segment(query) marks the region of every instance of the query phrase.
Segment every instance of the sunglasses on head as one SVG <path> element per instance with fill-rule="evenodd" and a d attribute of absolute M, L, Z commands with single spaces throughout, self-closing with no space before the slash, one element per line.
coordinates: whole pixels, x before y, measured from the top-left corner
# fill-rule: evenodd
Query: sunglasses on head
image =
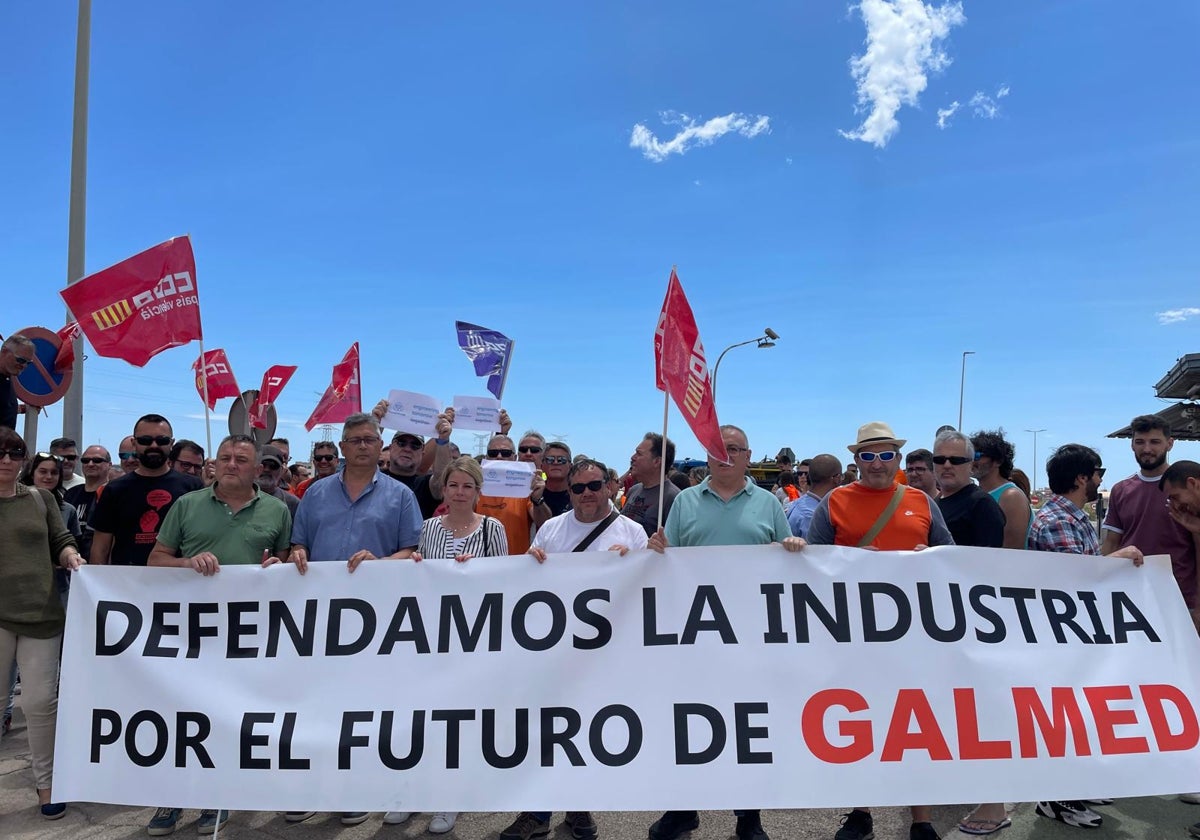
<path fill-rule="evenodd" d="M 857 457 L 863 461 L 869 463 L 878 460 L 882 462 L 889 462 L 897 458 L 899 453 L 892 451 L 886 451 L 881 453 L 867 452 L 861 452 L 857 453 Z"/>
<path fill-rule="evenodd" d="M 313 456 L 313 462 L 328 462 L 336 460 L 337 456 L 333 454 L 321 454 Z"/>
<path fill-rule="evenodd" d="M 21 447 L 10 447 L 12 448 L 0 449 L 0 460 L 6 456 L 15 461 L 23 461 L 27 455 L 27 450 Z"/>
<path fill-rule="evenodd" d="M 96 464 L 109 463 L 109 460 L 104 458 L 84 456 L 79 459 L 81 463 L 85 465 Z"/>
<path fill-rule="evenodd" d="M 601 480 L 593 480 L 585 483 L 574 483 L 569 486 L 570 492 L 575 495 L 579 495 L 583 493 L 585 489 L 594 492 L 598 492 L 605 485 L 605 481 Z"/>
<path fill-rule="evenodd" d="M 543 464 L 551 464 L 564 465 L 570 463 L 570 459 L 566 456 L 556 456 L 548 455 L 543 458 Z"/>
<path fill-rule="evenodd" d="M 544 449 L 540 446 L 533 445 L 531 446 L 519 446 L 518 449 L 521 454 L 534 454 L 541 453 Z"/>
<path fill-rule="evenodd" d="M 140 435 L 133 438 L 138 445 L 147 446 L 151 445 L 166 446 L 172 443 L 173 438 L 169 436 L 159 435 Z"/>
<path fill-rule="evenodd" d="M 498 458 L 505 459 L 513 457 L 515 453 L 513 449 L 488 449 L 486 453 L 488 457 L 494 459 Z"/>
<path fill-rule="evenodd" d="M 932 458 L 934 465 L 943 465 L 948 462 L 956 467 L 971 462 L 973 459 L 962 456 L 952 456 L 936 455 Z"/>
<path fill-rule="evenodd" d="M 60 457 L 51 453 L 38 451 L 40 452 L 35 453 L 35 458 L 51 460 L 57 461 L 61 461 Z"/>

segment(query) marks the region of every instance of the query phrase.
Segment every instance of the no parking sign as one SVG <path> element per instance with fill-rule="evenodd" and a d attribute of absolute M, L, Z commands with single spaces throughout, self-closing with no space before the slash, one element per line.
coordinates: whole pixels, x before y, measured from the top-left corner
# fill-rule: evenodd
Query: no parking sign
<path fill-rule="evenodd" d="M 30 327 L 19 331 L 33 342 L 35 350 L 34 358 L 12 382 L 14 391 L 20 400 L 29 405 L 44 407 L 55 403 L 65 395 L 73 379 L 73 370 L 55 371 L 54 363 L 62 342 L 55 332 L 43 327 Z"/>

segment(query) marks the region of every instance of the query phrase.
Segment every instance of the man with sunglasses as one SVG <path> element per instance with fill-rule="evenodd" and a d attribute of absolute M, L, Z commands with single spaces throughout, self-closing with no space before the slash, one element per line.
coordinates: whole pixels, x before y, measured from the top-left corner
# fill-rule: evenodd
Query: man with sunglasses
<path fill-rule="evenodd" d="M 312 454 L 313 475 L 304 479 L 293 488 L 293 492 L 299 499 L 303 497 L 315 481 L 335 475 L 338 468 L 338 454 L 337 445 L 331 441 L 321 441 L 313 445 Z"/>
<path fill-rule="evenodd" d="M 0 426 L 11 428 L 15 430 L 18 413 L 18 400 L 11 380 L 18 376 L 34 358 L 35 348 L 33 342 L 22 334 L 17 333 L 10 336 L 0 346 Z"/>
<path fill-rule="evenodd" d="M 552 518 L 539 528 L 528 551 L 539 563 L 546 562 L 547 555 L 591 551 L 613 551 L 623 556 L 629 551 L 645 548 L 647 544 L 646 533 L 639 524 L 621 514 L 613 505 L 608 468 L 600 462 L 590 459 L 583 459 L 568 466 L 566 481 L 572 500 L 572 508 Z M 500 840 L 528 840 L 549 834 L 551 812 L 522 812 L 500 835 Z M 566 812 L 564 825 L 576 840 L 594 840 L 599 832 L 589 812 Z M 546 451 L 553 451 L 554 443 Z"/>
<path fill-rule="evenodd" d="M 545 474 L 545 487 L 542 497 L 552 517 L 558 516 L 571 509 L 574 496 L 568 491 L 568 476 L 572 466 L 572 457 L 570 448 L 565 442 L 555 441 L 546 444 L 542 458 L 542 469 Z"/>
<path fill-rule="evenodd" d="M 60 437 L 51 441 L 49 450 L 59 461 L 62 478 L 62 488 L 66 490 L 82 485 L 84 481 L 83 477 L 78 474 L 76 467 L 79 458 L 76 442 L 70 438 Z"/>
<path fill-rule="evenodd" d="M 261 491 L 282 501 L 286 506 L 293 520 L 300 501 L 297 497 L 280 486 L 280 478 L 282 474 L 287 472 L 283 467 L 286 462 L 286 455 L 277 447 L 270 444 L 263 445 L 258 465 L 258 486 Z"/>
<path fill-rule="evenodd" d="M 907 441 L 896 437 L 888 424 L 875 420 L 860 427 L 855 442 L 847 447 L 853 455 L 859 478 L 854 482 L 834 489 L 822 499 L 814 512 L 806 540 L 812 545 L 839 545 L 891 551 L 918 549 L 935 545 L 953 545 L 954 541 L 937 505 L 924 491 L 895 482 L 900 463 L 900 450 Z M 836 840 L 864 840 L 873 836 L 873 819 L 868 807 L 853 808 L 843 819 L 843 823 L 834 836 Z M 930 821 L 932 814 L 930 806 L 911 806 L 910 840 L 936 840 L 939 836 Z"/>
<path fill-rule="evenodd" d="M 125 474 L 130 474 L 136 471 L 139 462 L 139 458 L 133 435 L 130 435 L 122 439 L 119 445 L 118 450 L 119 465 Z"/>
<path fill-rule="evenodd" d="M 438 416 L 435 427 L 436 436 L 433 441 L 436 448 L 431 473 L 420 473 L 419 469 L 427 445 L 422 437 L 413 433 L 402 431 L 396 432 L 388 449 L 384 473 L 408 487 L 415 494 L 423 520 L 433 516 L 442 499 L 441 475 L 451 460 L 451 450 L 449 438 L 452 431 L 453 408 Z"/>
<path fill-rule="evenodd" d="M 204 487 L 200 477 L 172 471 L 168 458 L 174 440 L 171 424 L 162 415 L 146 414 L 135 423 L 133 438 L 137 459 L 137 469 L 110 482 L 101 493 L 92 517 L 94 533 L 89 561 L 94 564 L 105 564 L 145 566 L 157 539 L 159 529 L 176 500 L 185 494 Z"/>
<path fill-rule="evenodd" d="M 955 429 L 939 433 L 935 441 L 933 460 L 941 493 L 937 503 L 956 545 L 983 547 L 1003 547 L 1006 518 L 999 505 L 989 494 L 971 480 L 976 454 L 971 439 Z"/>
<path fill-rule="evenodd" d="M 108 483 L 111 464 L 111 457 L 105 446 L 93 445 L 86 448 L 80 459 L 83 483 L 65 491 L 64 501 L 75 508 L 78 515 L 81 532 L 79 547 L 81 555 L 90 561 L 92 540 L 94 535 L 94 528 L 91 521 L 101 489 Z"/>
<path fill-rule="evenodd" d="M 499 520 L 504 527 L 510 554 L 524 554 L 531 546 L 531 530 L 550 519 L 550 511 L 543 498 L 545 481 L 536 469 L 531 482 L 531 491 L 528 497 L 514 498 L 481 495 L 476 505 L 476 512 Z M 517 461 L 517 450 L 511 438 L 501 433 L 490 438 L 486 451 L 486 457 L 490 460 Z"/>

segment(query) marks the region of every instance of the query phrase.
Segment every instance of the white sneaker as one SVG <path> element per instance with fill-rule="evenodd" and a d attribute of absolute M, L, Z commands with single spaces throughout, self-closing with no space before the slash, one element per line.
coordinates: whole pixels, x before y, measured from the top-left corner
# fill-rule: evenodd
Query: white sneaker
<path fill-rule="evenodd" d="M 384 824 L 393 825 L 403 824 L 412 816 L 412 812 L 404 812 L 390 811 L 385 813 L 382 820 Z"/>
<path fill-rule="evenodd" d="M 442 834 L 450 832 L 453 828 L 456 822 L 458 812 L 436 812 L 432 818 L 428 829 L 431 834 Z"/>
<path fill-rule="evenodd" d="M 1184 793 L 1179 795 L 1180 802 L 1181 801 L 1188 804 L 1200 804 L 1200 792 L 1195 793 Z"/>

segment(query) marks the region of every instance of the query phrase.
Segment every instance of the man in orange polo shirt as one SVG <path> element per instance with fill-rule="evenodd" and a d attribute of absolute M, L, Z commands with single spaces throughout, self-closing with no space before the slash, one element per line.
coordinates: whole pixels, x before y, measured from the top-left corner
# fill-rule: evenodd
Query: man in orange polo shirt
<path fill-rule="evenodd" d="M 807 536 L 811 545 L 838 545 L 883 550 L 912 550 L 937 545 L 955 544 L 937 505 L 926 493 L 916 488 L 894 482 L 900 463 L 900 450 L 907 440 L 896 439 L 890 425 L 875 420 L 859 428 L 856 443 L 848 446 L 858 468 L 859 480 L 830 491 L 822 500 L 814 513 Z M 872 817 L 868 808 L 854 808 L 845 818 L 834 840 L 864 840 L 873 836 Z M 910 840 L 937 840 L 938 834 L 930 822 L 930 806 L 912 806 Z"/>

